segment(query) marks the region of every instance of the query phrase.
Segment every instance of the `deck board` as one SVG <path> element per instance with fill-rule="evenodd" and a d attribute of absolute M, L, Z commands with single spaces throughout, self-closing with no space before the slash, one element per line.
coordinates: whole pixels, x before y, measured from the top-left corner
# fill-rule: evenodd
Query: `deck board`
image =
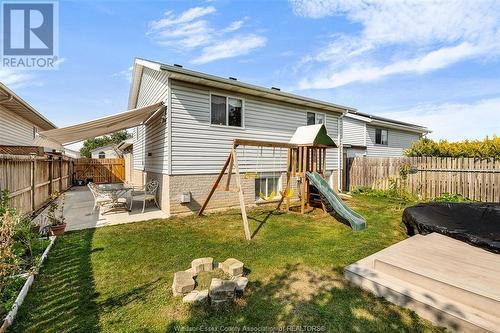
<path fill-rule="evenodd" d="M 383 297 L 397 304 L 411 308 L 428 319 L 433 320 L 457 331 L 462 331 L 456 327 L 464 327 L 491 332 L 500 331 L 500 268 L 500 256 L 482 249 L 437 233 L 432 233 L 426 236 L 417 235 L 389 247 L 346 267 L 345 274 L 350 281 Z M 395 289 L 408 300 L 403 302 L 392 294 Z M 450 304 L 453 304 L 454 311 L 450 311 Z"/>

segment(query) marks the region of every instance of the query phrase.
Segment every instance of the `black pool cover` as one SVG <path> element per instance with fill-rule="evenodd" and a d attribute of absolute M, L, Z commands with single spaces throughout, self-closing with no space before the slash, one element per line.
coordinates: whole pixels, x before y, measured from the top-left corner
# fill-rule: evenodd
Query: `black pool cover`
<path fill-rule="evenodd" d="M 403 221 L 410 236 L 416 233 L 427 234 L 432 232 L 436 232 L 468 243 L 496 253 L 500 253 L 500 204 L 494 203 L 421 203 L 414 206 L 406 208 L 403 213 Z"/>

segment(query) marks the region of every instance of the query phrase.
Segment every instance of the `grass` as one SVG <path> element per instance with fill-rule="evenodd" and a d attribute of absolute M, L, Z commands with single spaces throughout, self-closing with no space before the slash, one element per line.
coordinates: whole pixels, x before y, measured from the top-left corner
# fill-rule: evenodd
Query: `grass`
<path fill-rule="evenodd" d="M 349 204 L 368 219 L 368 229 L 357 233 L 327 215 L 313 214 L 306 216 L 273 212 L 266 208 L 250 209 L 249 216 L 252 231 L 258 230 L 252 242 L 245 242 L 239 211 L 234 210 L 210 215 L 201 219 L 193 216 L 143 222 L 68 233 L 58 239 L 33 287 L 20 310 L 11 332 L 173 332 L 182 327 L 218 327 L 225 326 L 270 327 L 303 325 L 318 326 L 325 331 L 362 332 L 434 332 L 443 330 L 420 318 L 414 313 L 391 304 L 357 288 L 349 286 L 342 275 L 343 267 L 405 238 L 404 228 L 401 223 L 402 205 L 390 199 L 356 195 Z M 192 259 L 209 255 L 219 262 L 233 256 L 245 263 L 249 284 L 245 293 L 232 308 L 214 309 L 204 305 L 191 306 L 172 296 L 171 287 L 174 272 L 188 268 Z"/>

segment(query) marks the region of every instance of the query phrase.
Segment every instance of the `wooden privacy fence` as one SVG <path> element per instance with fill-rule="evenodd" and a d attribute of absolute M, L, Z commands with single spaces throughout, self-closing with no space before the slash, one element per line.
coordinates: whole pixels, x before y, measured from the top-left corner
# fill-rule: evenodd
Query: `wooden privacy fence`
<path fill-rule="evenodd" d="M 91 180 L 95 183 L 110 183 L 125 182 L 125 164 L 124 159 L 120 158 L 114 159 L 101 159 L 81 158 L 75 160 L 74 167 L 75 179 L 84 180 Z"/>
<path fill-rule="evenodd" d="M 401 170 L 409 171 L 406 177 L 406 189 L 411 193 L 425 199 L 437 197 L 444 193 L 459 194 L 475 201 L 492 202 L 500 202 L 500 161 L 491 159 L 457 158 L 423 157 L 355 157 L 348 161 L 346 173 L 348 177 L 349 190 L 365 186 L 385 190 L 390 188 L 395 181 L 402 182 Z"/>
<path fill-rule="evenodd" d="M 70 158 L 58 156 L 37 156 L 15 155 L 0 155 L 0 190 L 9 189 L 10 205 L 22 214 L 32 212 L 43 206 L 49 199 L 52 193 L 64 191 L 72 185 L 72 162 Z"/>

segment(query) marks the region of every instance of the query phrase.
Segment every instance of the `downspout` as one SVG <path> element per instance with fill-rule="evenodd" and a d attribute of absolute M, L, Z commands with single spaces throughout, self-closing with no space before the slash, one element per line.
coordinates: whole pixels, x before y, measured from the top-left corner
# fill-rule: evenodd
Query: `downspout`
<path fill-rule="evenodd" d="M 342 169 L 341 171 L 342 163 L 343 145 L 342 141 L 343 137 L 342 133 L 343 125 L 343 118 L 345 114 L 347 114 L 348 110 L 344 110 L 340 116 L 339 118 L 338 125 L 338 141 L 339 145 L 338 150 L 338 154 L 337 181 L 337 188 L 340 193 L 342 190 Z"/>
<path fill-rule="evenodd" d="M 172 97 L 171 80 L 170 75 L 169 73 L 167 80 L 167 87 L 168 91 L 167 92 L 167 162 L 168 164 L 167 168 L 167 172 L 169 176 L 172 174 L 172 100 L 171 95 Z"/>

